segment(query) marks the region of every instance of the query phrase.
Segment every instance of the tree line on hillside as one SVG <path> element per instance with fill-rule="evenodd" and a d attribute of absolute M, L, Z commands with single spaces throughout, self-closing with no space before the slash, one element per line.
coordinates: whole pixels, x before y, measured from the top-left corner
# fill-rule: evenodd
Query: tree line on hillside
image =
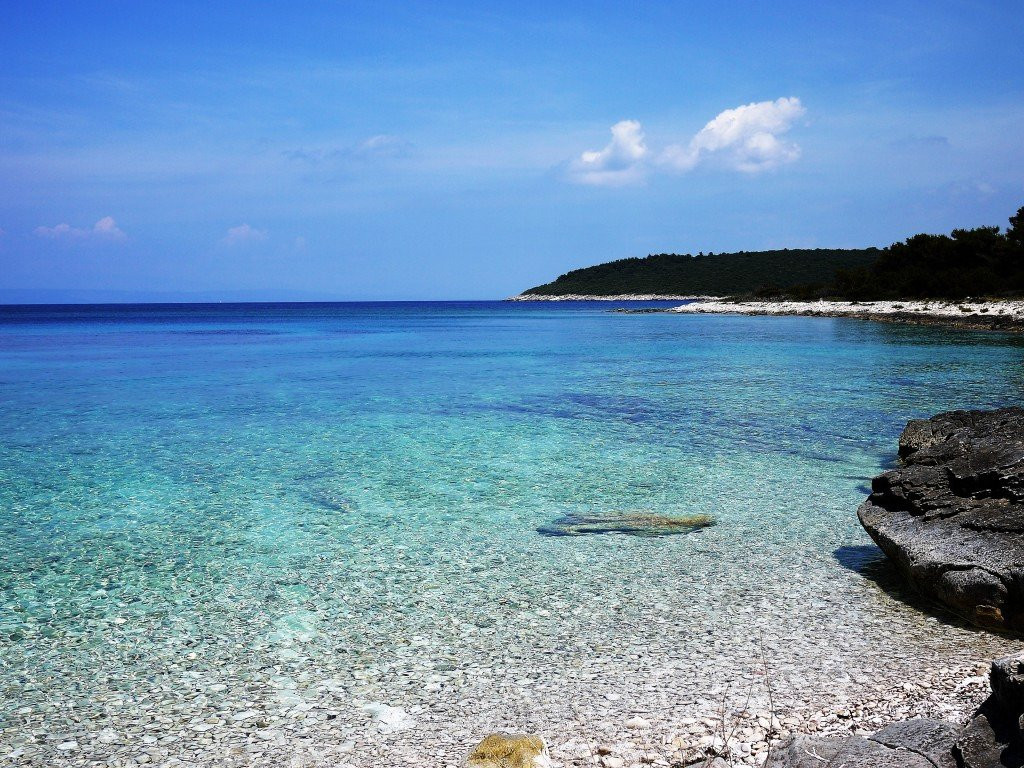
<path fill-rule="evenodd" d="M 769 251 L 689 255 L 665 253 L 624 259 L 570 271 L 549 283 L 529 289 L 524 293 L 538 295 L 587 295 L 604 296 L 630 294 L 653 294 L 685 296 L 752 293 L 766 286 L 785 289 L 808 284 L 822 285 L 833 279 L 837 269 L 853 270 L 870 264 L 878 257 L 879 249 L 789 249 Z"/>
<path fill-rule="evenodd" d="M 851 268 L 839 268 L 830 282 L 816 283 L 812 281 L 792 287 L 767 284 L 753 293 L 761 297 L 802 299 L 825 298 L 862 301 L 896 299 L 942 299 L 959 300 L 971 297 L 1010 297 L 1024 295 L 1024 206 L 1009 221 L 1010 226 L 1002 233 L 997 225 L 953 230 L 950 235 L 918 234 L 882 250 L 872 263 Z"/>
<path fill-rule="evenodd" d="M 871 300 L 932 298 L 957 300 L 969 297 L 1007 297 L 1024 295 L 1024 206 L 1011 219 L 1005 233 L 995 226 L 955 230 L 949 235 L 918 234 L 883 249 L 797 249 L 713 254 L 653 254 L 643 258 L 628 258 L 571 271 L 549 283 L 529 289 L 524 293 L 539 295 L 597 295 L 656 294 L 678 296 L 710 295 L 766 298 Z"/>

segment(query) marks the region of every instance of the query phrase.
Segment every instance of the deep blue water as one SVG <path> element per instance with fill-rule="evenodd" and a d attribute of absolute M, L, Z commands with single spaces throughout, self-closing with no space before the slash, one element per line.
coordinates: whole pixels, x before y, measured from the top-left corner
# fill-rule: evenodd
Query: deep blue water
<path fill-rule="evenodd" d="M 868 479 L 891 461 L 903 423 L 944 409 L 1019 404 L 1024 393 L 1024 338 L 837 319 L 611 313 L 612 304 L 420 303 L 0 307 L 0 684 L 10 709 L 70 686 L 85 700 L 221 670 L 255 681 L 271 663 L 279 674 L 337 675 L 333 664 L 376 671 L 365 696 L 404 702 L 382 649 L 404 643 L 464 666 L 493 642 L 457 629 L 509 593 L 530 606 L 602 602 L 629 584 L 644 584 L 651 598 L 595 617 L 556 608 L 549 635 L 563 653 L 616 627 L 625 646 L 645 632 L 640 614 L 687 584 L 714 596 L 673 619 L 678 632 L 718 618 L 755 594 L 767 615 L 788 610 L 776 593 L 796 568 L 857 611 L 881 600 L 854 582 L 834 552 L 868 544 L 853 515 Z M 715 527 L 685 536 L 649 540 L 609 535 L 561 539 L 541 536 L 536 529 L 567 513 L 590 514 L 620 511 L 713 515 Z M 199 654 L 188 670 L 177 665 L 188 647 Z M 906 613 L 906 632 L 929 641 Z"/>

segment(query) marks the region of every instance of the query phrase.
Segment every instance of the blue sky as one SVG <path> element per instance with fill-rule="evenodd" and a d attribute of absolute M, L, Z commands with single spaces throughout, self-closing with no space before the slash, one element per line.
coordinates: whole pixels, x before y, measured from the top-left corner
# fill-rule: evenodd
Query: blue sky
<path fill-rule="evenodd" d="M 688 252 L 790 247 L 885 245 L 913 233 L 1005 222 L 1024 202 L 1024 27 L 1019 2 L 782 2 L 768 3 L 268 3 L 8 2 L 0 36 L 0 299 L 188 297 L 387 299 L 498 298 L 554 277 L 570 268 L 652 252 Z"/>

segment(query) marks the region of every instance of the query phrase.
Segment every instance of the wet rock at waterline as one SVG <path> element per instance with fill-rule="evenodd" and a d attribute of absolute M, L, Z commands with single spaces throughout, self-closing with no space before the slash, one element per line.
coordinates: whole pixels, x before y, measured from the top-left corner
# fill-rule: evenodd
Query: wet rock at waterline
<path fill-rule="evenodd" d="M 551 764 L 546 743 L 542 737 L 535 735 L 497 733 L 486 736 L 470 753 L 467 763 L 468 768 L 550 768 Z"/>
<path fill-rule="evenodd" d="M 627 511 L 589 514 L 568 514 L 552 522 L 537 529 L 539 533 L 549 536 L 575 536 L 599 534 L 622 534 L 636 536 L 653 537 L 688 533 L 714 525 L 714 520 L 708 515 L 673 516 L 640 511 Z"/>
<path fill-rule="evenodd" d="M 909 422 L 901 436 L 899 449 L 903 466 L 875 477 L 871 494 L 858 511 L 860 522 L 915 588 L 975 624 L 991 628 L 1024 631 L 1024 408 L 1009 408 L 991 411 L 956 411 Z"/>

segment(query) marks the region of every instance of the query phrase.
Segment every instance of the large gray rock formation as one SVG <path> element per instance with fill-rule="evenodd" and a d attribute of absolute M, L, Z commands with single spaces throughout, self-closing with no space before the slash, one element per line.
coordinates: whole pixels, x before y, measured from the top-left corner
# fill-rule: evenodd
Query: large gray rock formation
<path fill-rule="evenodd" d="M 864 528 L 918 590 L 975 624 L 996 629 L 1024 631 L 1024 408 L 1008 408 L 991 411 L 955 411 L 908 423 L 899 440 L 900 467 L 875 477 L 871 494 L 857 511 Z"/>

